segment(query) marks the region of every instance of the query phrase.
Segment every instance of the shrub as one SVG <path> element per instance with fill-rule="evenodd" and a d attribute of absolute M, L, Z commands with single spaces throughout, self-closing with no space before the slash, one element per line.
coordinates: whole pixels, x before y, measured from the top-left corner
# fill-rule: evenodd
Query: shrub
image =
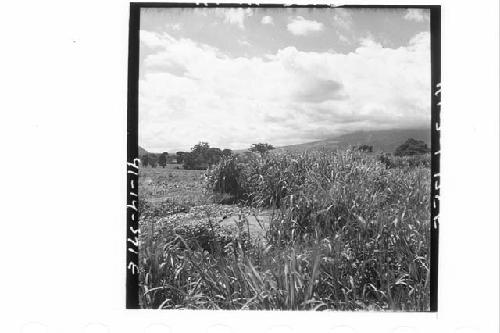
<path fill-rule="evenodd" d="M 254 152 L 258 153 L 262 155 L 267 154 L 269 151 L 274 149 L 275 148 L 271 145 L 266 143 L 259 143 L 255 144 L 252 144 L 252 145 L 249 149 L 250 152 Z"/>
<path fill-rule="evenodd" d="M 211 148 L 208 143 L 204 142 L 200 142 L 192 148 L 190 153 L 183 154 L 181 158 L 184 165 L 184 169 L 195 170 L 203 170 L 214 164 L 218 163 L 223 155 L 222 151 L 218 148 Z"/>
<path fill-rule="evenodd" d="M 207 186 L 210 191 L 220 194 L 228 194 L 236 200 L 244 200 L 247 194 L 244 188 L 244 181 L 242 172 L 244 167 L 243 163 L 239 160 L 237 156 L 230 156 L 225 158 L 224 158 L 216 165 L 211 168 L 207 173 Z"/>
<path fill-rule="evenodd" d="M 409 169 L 421 167 L 430 168 L 431 164 L 431 158 L 430 154 L 424 154 L 405 156 L 393 156 L 389 154 L 380 154 L 377 159 L 387 167 L 385 168 L 404 168 Z"/>
<path fill-rule="evenodd" d="M 165 168 L 166 165 L 168 160 L 168 154 L 167 152 L 163 152 L 159 157 L 158 159 L 158 163 L 161 167 Z"/>
<path fill-rule="evenodd" d="M 373 146 L 364 144 L 362 145 L 360 145 L 356 147 L 355 148 L 360 151 L 365 152 L 369 152 L 369 153 L 373 152 Z"/>
<path fill-rule="evenodd" d="M 407 156 L 425 154 L 429 152 L 430 150 L 424 142 L 410 138 L 396 149 L 395 154 L 397 156 Z"/>

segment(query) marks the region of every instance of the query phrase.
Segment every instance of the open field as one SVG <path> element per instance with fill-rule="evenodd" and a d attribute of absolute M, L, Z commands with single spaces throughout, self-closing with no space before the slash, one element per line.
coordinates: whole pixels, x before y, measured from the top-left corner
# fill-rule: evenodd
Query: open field
<path fill-rule="evenodd" d="M 429 309 L 430 170 L 427 156 L 411 158 L 381 157 L 374 154 L 346 150 L 341 152 L 284 153 L 253 157 L 234 156 L 223 160 L 208 171 L 184 170 L 170 164 L 165 168 L 141 168 L 139 180 L 140 212 L 140 291 L 141 307 L 148 308 L 228 309 L 373 310 L 425 311 Z"/>

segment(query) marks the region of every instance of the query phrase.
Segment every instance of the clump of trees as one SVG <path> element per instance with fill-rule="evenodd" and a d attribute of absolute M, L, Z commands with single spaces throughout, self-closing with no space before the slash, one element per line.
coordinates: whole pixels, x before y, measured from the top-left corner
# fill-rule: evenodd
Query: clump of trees
<path fill-rule="evenodd" d="M 200 142 L 192 147 L 191 152 L 177 152 L 177 163 L 182 162 L 184 169 L 195 170 L 200 170 L 207 169 L 208 167 L 217 163 L 221 160 L 222 157 L 227 157 L 232 155 L 232 151 L 228 149 L 221 150 L 220 148 L 210 147 L 209 143 L 205 142 Z"/>
<path fill-rule="evenodd" d="M 360 145 L 355 148 L 359 151 L 372 153 L 373 151 L 373 146 L 364 144 L 362 145 Z"/>
<path fill-rule="evenodd" d="M 149 153 L 141 156 L 141 164 L 146 167 L 148 166 L 155 167 L 158 165 L 164 168 L 167 164 L 176 162 L 178 164 L 182 164 L 184 169 L 191 170 L 203 170 L 208 168 L 211 166 L 220 162 L 222 158 L 226 158 L 233 155 L 233 151 L 227 148 L 222 150 L 216 147 L 210 147 L 209 142 L 200 142 L 192 147 L 190 152 L 179 151 L 171 155 L 167 152 L 165 152 L 158 154 Z M 272 145 L 265 143 L 258 143 L 251 146 L 246 153 L 250 154 L 255 153 L 262 155 L 264 155 L 274 148 Z"/>
<path fill-rule="evenodd" d="M 397 156 L 404 156 L 421 155 L 430 152 L 430 150 L 427 146 L 423 141 L 417 140 L 410 138 L 396 149 L 394 154 Z"/>
<path fill-rule="evenodd" d="M 165 168 L 167 164 L 172 163 L 173 163 L 173 156 L 168 154 L 167 152 L 164 152 L 160 154 L 152 153 L 148 153 L 141 156 L 140 157 L 141 165 L 145 167 L 149 166 L 155 168 L 158 166 Z"/>
<path fill-rule="evenodd" d="M 187 152 L 177 152 L 176 155 L 176 163 L 179 164 L 183 164 L 184 160 L 184 156 L 189 153 Z"/>
<path fill-rule="evenodd" d="M 142 166 L 147 167 L 147 166 L 156 167 L 158 163 L 158 158 L 156 154 L 153 154 L 149 153 L 144 155 L 140 158 Z"/>
<path fill-rule="evenodd" d="M 256 144 L 252 144 L 252 145 L 249 149 L 250 152 L 254 152 L 259 153 L 262 155 L 264 155 L 268 153 L 269 151 L 274 149 L 275 148 L 271 145 L 266 143 L 258 143 Z"/>
<path fill-rule="evenodd" d="M 165 168 L 166 164 L 168 163 L 169 155 L 167 152 L 164 152 L 159 156 L 158 161 L 159 165 Z"/>

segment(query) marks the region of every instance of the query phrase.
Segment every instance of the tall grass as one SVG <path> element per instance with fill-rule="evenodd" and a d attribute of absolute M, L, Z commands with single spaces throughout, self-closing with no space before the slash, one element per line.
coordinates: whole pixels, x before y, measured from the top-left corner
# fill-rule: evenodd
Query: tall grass
<path fill-rule="evenodd" d="M 266 228 L 264 242 L 251 241 L 247 217 L 241 214 L 234 229 L 230 230 L 219 223 L 210 212 L 191 226 L 175 223 L 174 219 L 155 228 L 155 217 L 145 211 L 141 223 L 141 297 L 143 308 L 266 309 L 326 310 L 394 310 L 425 311 L 429 309 L 429 262 L 430 212 L 429 205 L 430 169 L 423 164 L 388 166 L 374 154 L 346 150 L 335 153 L 321 152 L 297 154 L 277 154 L 241 160 L 237 157 L 226 158 L 207 172 L 207 188 L 212 192 L 229 194 L 242 205 L 272 208 L 275 212 Z"/>

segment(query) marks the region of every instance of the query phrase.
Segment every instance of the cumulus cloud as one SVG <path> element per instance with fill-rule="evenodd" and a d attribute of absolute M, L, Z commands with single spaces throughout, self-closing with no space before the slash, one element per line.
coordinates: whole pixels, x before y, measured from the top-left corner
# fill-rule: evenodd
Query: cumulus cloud
<path fill-rule="evenodd" d="M 274 24 L 273 17 L 269 16 L 264 16 L 261 21 L 261 23 L 265 25 L 266 24 L 272 24 L 270 25 Z"/>
<path fill-rule="evenodd" d="M 141 46 L 143 46 L 149 48 L 163 48 L 165 43 L 164 39 L 170 37 L 168 36 L 162 37 L 162 35 L 144 30 L 140 30 L 140 38 Z"/>
<path fill-rule="evenodd" d="M 411 9 L 407 9 L 406 14 L 405 12 L 404 19 L 405 19 L 409 21 L 422 22 L 429 19 L 429 12 L 422 9 L 409 8 Z"/>
<path fill-rule="evenodd" d="M 353 21 L 351 11 L 353 10 L 342 8 L 335 8 L 333 12 L 333 21 L 336 26 L 346 30 L 351 28 L 353 23 Z"/>
<path fill-rule="evenodd" d="M 428 126 L 430 119 L 430 63 L 429 59 L 430 33 L 418 33 L 402 48 L 385 48 L 373 40 L 365 39 L 355 51 L 347 54 L 324 52 L 304 52 L 290 46 L 260 57 L 232 57 L 213 47 L 184 38 L 174 38 L 167 34 L 141 31 L 141 47 L 147 46 L 154 51 L 143 59 L 139 89 L 139 144 L 152 151 L 164 151 L 185 150 L 201 140 L 207 141 L 214 146 L 236 149 L 245 148 L 258 141 L 265 141 L 277 146 L 319 140 L 334 135 L 362 129 L 380 129 Z"/>
<path fill-rule="evenodd" d="M 322 31 L 324 26 L 323 23 L 312 20 L 308 20 L 301 16 L 297 16 L 291 19 L 290 23 L 288 23 L 287 27 L 288 31 L 295 35 L 299 35 L 302 36 L 307 35 L 312 32 Z"/>
<path fill-rule="evenodd" d="M 249 46 L 253 45 L 248 41 L 244 39 L 240 39 L 237 41 L 239 45 L 248 47 Z"/>
<path fill-rule="evenodd" d="M 181 29 L 181 25 L 178 23 L 174 23 L 176 24 L 166 24 L 165 26 L 166 28 L 171 30 L 174 31 L 180 31 Z"/>
<path fill-rule="evenodd" d="M 237 26 L 241 29 L 245 29 L 244 22 L 246 18 L 253 15 L 253 10 L 249 8 L 243 9 L 245 8 L 230 8 L 228 9 L 224 8 L 216 8 L 215 12 L 218 16 L 222 17 L 225 23 L 232 24 Z"/>

